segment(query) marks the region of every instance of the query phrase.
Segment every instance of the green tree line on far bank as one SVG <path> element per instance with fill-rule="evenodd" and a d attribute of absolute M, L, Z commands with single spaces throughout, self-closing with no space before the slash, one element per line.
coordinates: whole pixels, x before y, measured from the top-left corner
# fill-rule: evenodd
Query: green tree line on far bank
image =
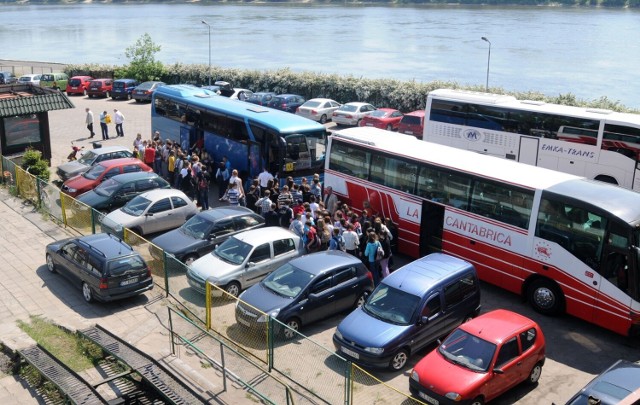
<path fill-rule="evenodd" d="M 640 0 L 362 0 L 364 1 L 356 0 L 195 0 L 192 2 L 207 4 L 236 2 L 237 3 L 310 3 L 360 5 L 373 4 L 382 5 L 480 5 L 503 6 L 559 6 L 602 7 L 614 7 L 618 8 L 623 7 L 635 8 L 640 7 Z M 86 3 L 86 0 L 0 0 L 0 3 L 8 4 L 12 3 L 25 4 L 71 4 Z M 174 3 L 178 0 L 110 0 L 110 2 L 116 4 L 120 3 L 124 4 L 139 3 Z"/>

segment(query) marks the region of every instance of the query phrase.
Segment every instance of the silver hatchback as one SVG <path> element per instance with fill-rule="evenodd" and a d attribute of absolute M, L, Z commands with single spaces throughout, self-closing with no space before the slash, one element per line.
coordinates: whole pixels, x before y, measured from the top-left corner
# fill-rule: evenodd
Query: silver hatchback
<path fill-rule="evenodd" d="M 228 239 L 216 248 L 213 252 L 194 261 L 187 271 L 187 278 L 190 286 L 200 292 L 204 294 L 206 281 L 223 288 L 231 295 L 238 296 L 241 291 L 259 282 L 270 273 L 284 263 L 305 253 L 300 237 L 287 229 L 276 227 L 267 227 L 243 232 Z"/>

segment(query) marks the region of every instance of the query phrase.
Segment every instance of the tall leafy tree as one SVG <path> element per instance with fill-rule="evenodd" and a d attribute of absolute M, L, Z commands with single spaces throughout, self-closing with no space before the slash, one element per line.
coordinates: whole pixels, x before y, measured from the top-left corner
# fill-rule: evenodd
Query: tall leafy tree
<path fill-rule="evenodd" d="M 163 64 L 155 59 L 156 54 L 161 50 L 161 46 L 153 42 L 149 34 L 145 33 L 137 40 L 135 44 L 125 49 L 125 56 L 131 61 L 127 69 L 127 76 L 132 77 L 140 81 L 154 80 L 160 77 L 163 72 Z"/>

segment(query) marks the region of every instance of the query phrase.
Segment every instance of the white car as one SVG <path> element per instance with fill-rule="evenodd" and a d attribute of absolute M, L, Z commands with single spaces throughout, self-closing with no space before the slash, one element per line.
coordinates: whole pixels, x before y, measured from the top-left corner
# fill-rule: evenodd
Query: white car
<path fill-rule="evenodd" d="M 238 296 L 241 291 L 259 282 L 270 273 L 286 262 L 305 253 L 300 237 L 286 229 L 278 227 L 269 227 L 242 232 L 231 237 L 216 247 L 214 251 L 194 261 L 187 271 L 187 279 L 190 286 L 201 293 L 205 293 L 205 281 L 209 280 L 213 284 L 225 289 L 231 295 Z"/>
<path fill-rule="evenodd" d="M 172 189 L 156 189 L 136 196 L 123 207 L 112 212 L 102 218 L 102 231 L 122 236 L 125 228 L 131 229 L 137 234 L 142 235 L 165 231 L 179 227 L 199 212 L 195 203 L 180 190 Z"/>
<path fill-rule="evenodd" d="M 314 98 L 307 101 L 296 109 L 296 114 L 324 124 L 332 117 L 333 112 L 339 108 L 342 105 L 335 100 L 323 98 Z"/>
<path fill-rule="evenodd" d="M 18 79 L 18 83 L 21 84 L 31 84 L 37 87 L 40 83 L 41 74 L 28 74 L 22 76 Z"/>
<path fill-rule="evenodd" d="M 332 121 L 338 125 L 358 126 L 361 119 L 365 116 L 376 110 L 376 107 L 370 104 L 361 102 L 350 102 L 341 106 L 332 113 Z"/>

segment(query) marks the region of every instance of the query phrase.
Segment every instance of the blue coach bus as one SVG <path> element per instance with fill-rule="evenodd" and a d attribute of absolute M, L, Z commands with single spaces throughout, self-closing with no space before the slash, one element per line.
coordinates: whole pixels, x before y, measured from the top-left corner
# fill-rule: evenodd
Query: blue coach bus
<path fill-rule="evenodd" d="M 314 121 L 289 113 L 217 95 L 212 91 L 189 85 L 170 85 L 159 87 L 153 94 L 151 116 L 152 131 L 160 130 L 161 138 L 179 142 L 183 150 L 188 150 L 198 142 L 202 142 L 204 148 L 217 163 L 226 155 L 233 168 L 238 170 L 243 178 L 255 178 L 266 167 L 281 179 L 291 176 L 295 178 L 307 177 L 323 170 L 326 130 L 324 126 Z"/>

